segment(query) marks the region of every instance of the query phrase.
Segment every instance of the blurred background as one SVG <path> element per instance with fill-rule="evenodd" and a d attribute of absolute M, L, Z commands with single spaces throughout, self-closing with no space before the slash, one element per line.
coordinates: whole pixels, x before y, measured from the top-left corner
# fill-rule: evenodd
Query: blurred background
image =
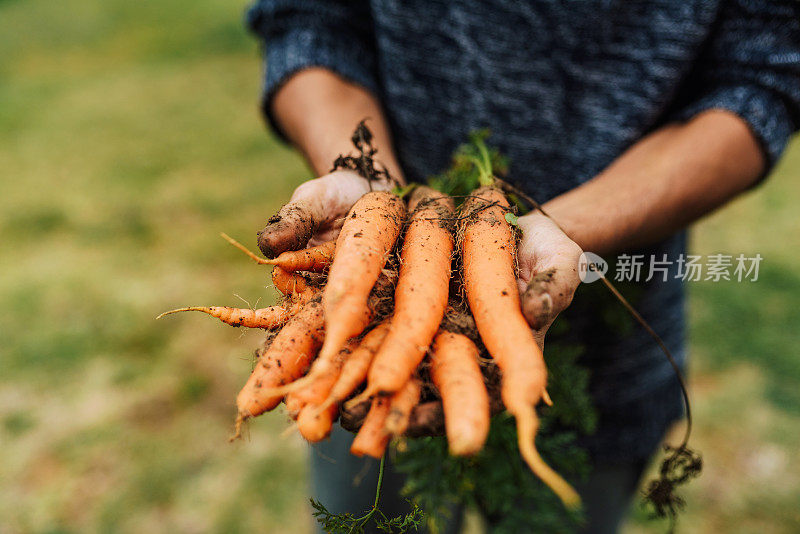
<path fill-rule="evenodd" d="M 153 533 L 310 532 L 312 523 L 305 485 L 305 446 L 299 437 L 279 438 L 287 422 L 278 412 L 252 423 L 248 440 L 229 445 L 236 393 L 248 374 L 260 334 L 233 329 L 195 313 L 154 321 L 159 312 L 182 305 L 265 305 L 275 298 L 265 270 L 219 239 L 222 230 L 253 246 L 255 232 L 309 173 L 298 156 L 266 133 L 257 111 L 261 67 L 257 45 L 241 27 L 243 4 L 222 0 L 135 2 L 123 0 L 0 0 L 0 301 L 4 309 L 0 316 L 0 533 L 144 532 Z M 704 453 L 707 469 L 686 493 L 688 504 L 678 532 L 790 533 L 800 531 L 800 344 L 800 144 L 794 142 L 767 184 L 699 224 L 693 234 L 692 253 L 763 255 L 759 281 L 690 284 L 692 351 L 691 386 L 696 414 L 695 445 Z M 637 507 L 625 529 L 626 534 L 665 532 L 665 523 L 651 523 Z"/>

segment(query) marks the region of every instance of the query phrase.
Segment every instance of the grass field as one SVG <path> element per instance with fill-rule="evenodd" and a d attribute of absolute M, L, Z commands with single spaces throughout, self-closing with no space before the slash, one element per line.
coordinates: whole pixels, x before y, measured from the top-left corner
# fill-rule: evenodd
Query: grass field
<path fill-rule="evenodd" d="M 234 396 L 249 372 L 251 352 L 260 338 L 192 315 L 153 321 L 159 312 L 177 305 L 263 303 L 275 298 L 264 269 L 249 262 L 216 235 L 221 230 L 252 244 L 255 231 L 308 173 L 298 157 L 266 134 L 256 111 L 260 66 L 257 47 L 240 26 L 242 5 L 221 0 L 173 0 L 168 2 L 0 0 L 0 299 L 6 310 L 0 318 L 0 533 L 144 532 L 158 533 L 310 532 L 311 518 L 306 504 L 304 448 L 299 438 L 277 439 L 285 425 L 283 415 L 271 414 L 250 427 L 250 441 L 228 445 Z M 800 531 L 800 387 L 800 223 L 795 210 L 800 198 L 800 146 L 794 144 L 766 186 L 698 225 L 692 248 L 697 253 L 762 254 L 761 278 L 755 283 L 698 283 L 691 286 L 693 389 L 697 414 L 696 444 L 706 454 L 706 474 L 692 486 L 682 532 L 790 533 Z M 625 532 L 664 532 L 663 525 L 648 523 L 637 510 Z"/>

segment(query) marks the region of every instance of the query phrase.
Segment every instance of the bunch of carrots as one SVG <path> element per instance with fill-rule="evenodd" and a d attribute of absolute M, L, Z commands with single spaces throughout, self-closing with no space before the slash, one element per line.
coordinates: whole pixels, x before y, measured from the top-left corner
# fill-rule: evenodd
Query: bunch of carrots
<path fill-rule="evenodd" d="M 428 186 L 417 186 L 402 196 L 396 192 L 372 191 L 359 198 L 346 217 L 337 240 L 314 247 L 284 252 L 271 259 L 260 258 L 229 238 L 259 263 L 271 265 L 273 285 L 286 296 L 280 304 L 257 310 L 222 307 L 189 307 L 164 313 L 193 310 L 215 316 L 227 324 L 268 330 L 268 340 L 237 400 L 237 437 L 244 421 L 276 408 L 282 401 L 301 435 L 310 442 L 326 439 L 338 417 L 357 430 L 350 453 L 381 458 L 391 439 L 405 435 L 420 403 L 441 398 L 444 426 L 451 455 L 472 455 L 482 449 L 487 437 L 493 402 L 489 392 L 499 371 L 499 395 L 505 409 L 516 418 L 519 452 L 532 471 L 570 507 L 579 507 L 580 499 L 572 487 L 543 461 L 534 445 L 539 422 L 535 408 L 540 401 L 550 402 L 546 390 L 547 372 L 543 355 L 522 313 L 516 275 L 516 231 L 506 217 L 512 205 L 496 183 L 488 161 L 477 161 L 481 183 L 457 207 L 453 198 Z M 280 224 L 280 214 L 272 224 Z"/>

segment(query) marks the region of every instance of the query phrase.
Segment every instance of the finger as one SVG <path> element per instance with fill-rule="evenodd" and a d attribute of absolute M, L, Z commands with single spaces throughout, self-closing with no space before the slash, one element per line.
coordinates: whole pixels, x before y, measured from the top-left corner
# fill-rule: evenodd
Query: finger
<path fill-rule="evenodd" d="M 322 230 L 327 241 L 335 238 L 344 218 L 352 206 L 359 198 L 370 190 L 370 185 L 374 189 L 387 189 L 389 184 L 381 182 L 369 182 L 356 173 L 348 170 L 340 170 L 302 184 L 296 189 L 289 203 L 282 207 L 278 213 L 270 218 L 265 228 L 258 235 L 258 246 L 266 256 L 272 258 L 287 250 L 297 250 L 304 247 Z"/>
<path fill-rule="evenodd" d="M 445 431 L 444 420 L 444 414 L 441 402 L 437 400 L 423 403 L 416 406 L 412 412 L 411 418 L 407 429 L 404 435 L 408 437 L 419 437 L 444 435 Z M 505 408 L 500 397 L 499 389 L 492 390 L 490 387 L 490 401 L 491 415 L 495 415 L 503 411 Z"/>
<path fill-rule="evenodd" d="M 305 247 L 309 240 L 325 218 L 324 212 L 321 203 L 311 198 L 305 198 L 305 195 L 300 195 L 300 198 L 294 198 L 269 219 L 266 226 L 258 235 L 258 246 L 267 258 L 273 258 L 288 250 L 297 250 Z"/>
<path fill-rule="evenodd" d="M 405 436 L 414 438 L 419 437 L 444 435 L 445 431 L 443 406 L 439 400 L 422 403 L 414 407 Z M 371 401 L 367 400 L 347 409 L 341 408 L 340 424 L 344 429 L 354 433 L 358 431 L 369 409 Z M 495 415 L 505 410 L 498 391 L 490 392 L 491 414 Z"/>
<path fill-rule="evenodd" d="M 535 329 L 543 329 L 550 325 L 558 314 L 566 308 L 571 302 L 575 291 L 580 282 L 578 274 L 578 263 L 579 251 L 575 254 L 569 253 L 558 258 L 556 263 L 548 268 L 538 271 L 531 279 L 522 295 L 522 306 L 523 312 L 530 325 Z"/>
<path fill-rule="evenodd" d="M 358 404 L 345 409 L 344 405 L 347 403 L 340 404 L 340 425 L 346 430 L 355 433 L 361 426 L 368 412 L 372 402 L 368 399 Z"/>
<path fill-rule="evenodd" d="M 532 325 L 533 330 L 534 338 L 541 351 L 544 352 L 544 343 L 547 330 L 552 322 L 548 323 L 542 327 L 533 327 Z"/>
<path fill-rule="evenodd" d="M 442 405 L 440 401 L 431 401 L 417 405 L 413 410 L 405 436 L 412 437 L 435 436 L 444 435 L 444 415 Z"/>
<path fill-rule="evenodd" d="M 554 267 L 545 271 L 536 274 L 528 284 L 522 295 L 522 302 L 523 312 L 530 325 L 535 329 L 539 329 L 545 326 L 549 321 L 553 314 L 554 304 L 551 292 L 553 279 L 557 276 Z"/>

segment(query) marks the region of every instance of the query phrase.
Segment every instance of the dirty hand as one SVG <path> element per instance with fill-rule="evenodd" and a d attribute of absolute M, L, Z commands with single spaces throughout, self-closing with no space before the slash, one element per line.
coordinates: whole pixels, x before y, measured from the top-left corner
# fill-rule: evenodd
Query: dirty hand
<path fill-rule="evenodd" d="M 543 348 L 545 333 L 560 312 L 568 307 L 580 282 L 578 270 L 581 248 L 562 231 L 554 222 L 537 211 L 518 218 L 519 227 L 522 232 L 517 254 L 519 271 L 518 278 L 523 314 L 534 331 L 537 342 Z"/>
<path fill-rule="evenodd" d="M 337 237 L 344 218 L 352 206 L 361 196 L 370 191 L 370 183 L 356 172 L 348 170 L 337 170 L 321 177 L 304 182 L 295 190 L 289 202 L 281 208 L 279 212 L 268 220 L 266 227 L 258 235 L 258 246 L 267 258 L 273 258 L 286 250 L 295 250 L 329 241 Z M 391 184 L 385 180 L 372 180 L 372 190 L 390 190 Z"/>

